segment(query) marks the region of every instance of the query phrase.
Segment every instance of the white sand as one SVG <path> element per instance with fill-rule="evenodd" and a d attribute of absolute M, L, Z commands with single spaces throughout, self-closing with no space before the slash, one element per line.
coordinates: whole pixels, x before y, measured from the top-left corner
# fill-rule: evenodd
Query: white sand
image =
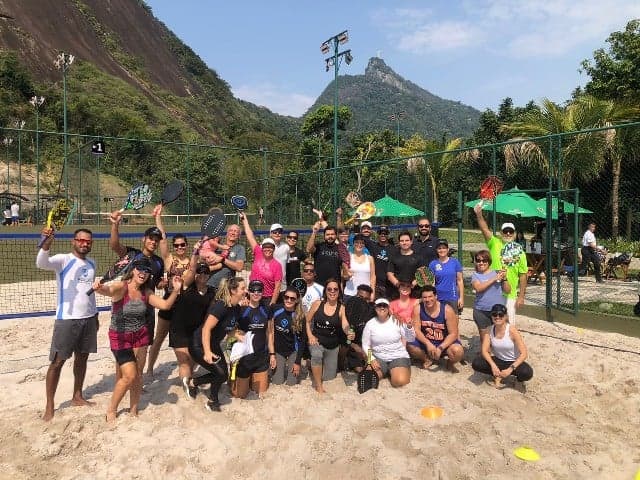
<path fill-rule="evenodd" d="M 88 398 L 98 403 L 94 408 L 70 407 L 73 374 L 70 361 L 65 365 L 56 397 L 56 414 L 51 424 L 42 422 L 48 353 L 53 320 L 41 318 L 0 322 L 4 358 L 0 370 L 1 414 L 0 478 L 111 479 L 203 478 L 224 479 L 264 478 L 331 479 L 345 478 L 390 479 L 512 479 L 631 479 L 640 466 L 640 339 L 580 329 L 522 317 L 518 321 L 528 346 L 535 375 L 524 393 L 510 388 L 498 391 L 484 382 L 486 377 L 474 375 L 469 363 L 459 374 L 412 369 L 412 383 L 401 389 L 392 389 L 385 380 L 378 391 L 357 394 L 353 373 L 326 384 L 328 394 L 320 397 L 311 388 L 308 378 L 298 387 L 272 386 L 262 399 L 229 400 L 227 387 L 223 387 L 223 412 L 206 412 L 204 393 L 194 401 L 186 400 L 176 378 L 175 358 L 168 346 L 162 350 L 154 382 L 146 387 L 139 419 L 127 415 L 128 396 L 114 427 L 105 425 L 104 415 L 114 381 L 114 365 L 106 337 L 108 314 L 102 314 L 98 353 L 90 357 L 85 389 Z M 478 335 L 467 311 L 461 324 L 461 336 L 469 362 L 477 352 Z M 520 445 L 531 445 L 542 457 L 536 464 L 514 458 L 513 450 Z M 420 409 L 428 404 L 444 407 L 445 415 L 436 421 L 420 417 Z"/>

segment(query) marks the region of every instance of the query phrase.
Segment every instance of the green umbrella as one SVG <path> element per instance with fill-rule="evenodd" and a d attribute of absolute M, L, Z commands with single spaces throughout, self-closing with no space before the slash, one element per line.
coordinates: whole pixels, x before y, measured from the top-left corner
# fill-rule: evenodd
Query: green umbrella
<path fill-rule="evenodd" d="M 498 195 L 494 201 L 485 201 L 482 209 L 486 211 L 493 211 L 493 202 L 496 204 L 496 212 L 504 214 L 522 217 L 535 217 L 539 216 L 538 206 L 535 200 L 525 192 L 516 187 L 512 189 L 504 191 Z M 481 200 L 477 199 L 465 203 L 465 206 L 473 208 Z"/>
<path fill-rule="evenodd" d="M 542 198 L 536 202 L 538 210 L 538 216 L 542 218 L 546 218 L 546 198 Z M 564 200 L 562 200 L 562 204 L 564 208 L 564 212 L 567 214 L 574 214 L 575 207 L 574 204 Z M 555 196 L 552 200 L 552 218 L 557 220 L 558 216 L 558 200 Z M 579 214 L 593 213 L 592 211 L 582 207 L 578 207 L 577 212 Z"/>
<path fill-rule="evenodd" d="M 424 213 L 387 195 L 384 197 L 374 202 L 376 209 L 375 217 L 404 217 L 423 216 Z"/>

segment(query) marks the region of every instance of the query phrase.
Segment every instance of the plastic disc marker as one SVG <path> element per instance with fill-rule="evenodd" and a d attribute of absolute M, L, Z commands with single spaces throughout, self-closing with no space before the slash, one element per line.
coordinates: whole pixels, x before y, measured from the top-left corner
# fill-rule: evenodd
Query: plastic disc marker
<path fill-rule="evenodd" d="M 434 406 L 429 406 L 421 409 L 420 413 L 424 418 L 431 419 L 437 419 L 443 416 L 444 412 L 444 411 L 442 407 Z"/>
<path fill-rule="evenodd" d="M 526 446 L 522 446 L 515 449 L 513 453 L 518 458 L 527 461 L 534 462 L 539 460 L 540 456 L 535 450 L 530 447 Z"/>

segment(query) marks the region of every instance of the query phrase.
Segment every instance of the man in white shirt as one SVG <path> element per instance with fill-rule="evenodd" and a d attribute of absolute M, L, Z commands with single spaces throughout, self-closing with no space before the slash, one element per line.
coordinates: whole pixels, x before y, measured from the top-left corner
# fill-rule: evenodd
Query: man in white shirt
<path fill-rule="evenodd" d="M 12 226 L 17 227 L 19 224 L 19 216 L 20 208 L 19 204 L 15 201 L 11 204 L 10 208 L 12 220 Z"/>
<path fill-rule="evenodd" d="M 281 284 L 280 291 L 283 292 L 287 289 L 286 274 L 286 270 L 289 254 L 289 245 L 285 242 L 282 241 L 283 231 L 283 227 L 280 223 L 271 224 L 270 231 L 270 238 L 274 240 L 275 246 L 274 257 L 278 262 L 281 265 L 283 278 L 284 280 Z"/>
<path fill-rule="evenodd" d="M 581 274 L 586 274 L 590 262 L 593 263 L 595 276 L 597 283 L 603 283 L 601 272 L 601 266 L 599 257 L 597 253 L 597 245 L 594 233 L 596 228 L 596 224 L 592 222 L 589 225 L 583 236 L 581 252 L 582 256 L 582 263 Z"/>
<path fill-rule="evenodd" d="M 315 282 L 315 270 L 314 263 L 310 261 L 305 261 L 302 270 L 302 277 L 306 284 L 307 288 L 302 300 L 302 305 L 304 313 L 307 313 L 314 302 L 321 299 L 323 294 L 324 288 L 321 284 Z"/>
<path fill-rule="evenodd" d="M 42 269 L 55 271 L 57 280 L 58 302 L 49 359 L 51 363 L 46 374 L 46 405 L 43 417 L 44 421 L 50 421 L 54 415 L 54 398 L 63 365 L 68 358 L 74 355 L 74 387 L 71 402 L 72 406 L 88 406 L 94 404 L 84 399 L 82 392 L 89 353 L 97 353 L 97 343 L 98 319 L 95 295 L 85 295 L 95 280 L 95 261 L 87 256 L 92 246 L 92 231 L 85 229 L 77 229 L 72 240 L 72 252 L 65 254 L 57 254 L 50 257 L 49 251 L 54 238 L 53 229 L 45 228 L 42 233 L 47 237 L 37 255 L 36 266 Z"/>

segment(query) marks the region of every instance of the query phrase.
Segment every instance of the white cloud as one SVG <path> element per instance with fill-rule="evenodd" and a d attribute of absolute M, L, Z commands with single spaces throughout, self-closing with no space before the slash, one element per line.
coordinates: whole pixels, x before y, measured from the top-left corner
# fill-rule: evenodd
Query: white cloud
<path fill-rule="evenodd" d="M 257 85 L 242 85 L 238 87 L 232 88 L 233 95 L 237 97 L 260 106 L 264 106 L 274 112 L 284 115 L 288 115 L 298 117 L 305 113 L 308 108 L 315 102 L 315 98 L 304 94 L 287 92 L 283 88 L 279 88 L 272 84 L 266 83 Z"/>
<path fill-rule="evenodd" d="M 420 28 L 413 32 L 403 33 L 399 35 L 398 44 L 399 49 L 416 53 L 424 53 L 430 51 L 437 51 L 457 49 L 480 43 L 485 35 L 475 27 L 465 22 L 446 21 L 441 23 L 432 23 L 424 25 Z"/>

